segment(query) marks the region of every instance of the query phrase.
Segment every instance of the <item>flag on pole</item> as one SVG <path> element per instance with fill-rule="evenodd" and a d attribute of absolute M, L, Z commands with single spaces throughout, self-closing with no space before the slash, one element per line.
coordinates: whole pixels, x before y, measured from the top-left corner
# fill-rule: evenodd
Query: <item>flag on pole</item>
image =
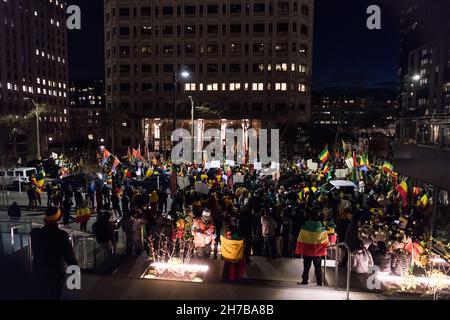
<path fill-rule="evenodd" d="M 114 159 L 115 157 L 113 164 L 112 168 L 113 168 L 114 171 L 118 166 L 120 163 L 121 165 L 121 163 L 117 157 L 115 155 Z"/>
<path fill-rule="evenodd" d="M 144 158 L 148 161 L 150 161 L 149 156 L 149 151 L 147 145 L 145 145 L 144 148 Z"/>
<path fill-rule="evenodd" d="M 137 153 L 137 157 L 138 159 L 142 159 L 141 151 L 140 146 L 140 144 L 139 144 Z"/>
<path fill-rule="evenodd" d="M 132 151 L 132 158 L 137 159 L 138 157 L 138 151 L 137 150 L 133 148 Z"/>
<path fill-rule="evenodd" d="M 395 191 L 397 191 L 397 192 L 402 199 L 403 204 L 403 208 L 407 206 L 407 199 L 408 189 L 408 185 L 406 180 L 404 180 L 396 187 Z"/>
<path fill-rule="evenodd" d="M 392 164 L 386 161 L 385 161 L 382 168 L 383 168 L 383 172 L 387 173 L 388 174 L 392 172 L 393 171 L 393 167 Z"/>
<path fill-rule="evenodd" d="M 104 160 L 108 158 L 111 156 L 111 153 L 105 148 L 103 152 L 103 160 Z"/>
<path fill-rule="evenodd" d="M 328 174 L 328 173 L 330 169 L 328 163 L 327 163 L 322 171 L 323 176 L 324 175 Z"/>
<path fill-rule="evenodd" d="M 319 155 L 319 158 L 322 163 L 328 162 L 326 161 L 329 159 L 330 155 L 328 148 L 328 144 L 327 144 L 324 149 Z"/>
<path fill-rule="evenodd" d="M 419 200 L 417 203 L 417 206 L 421 206 L 422 208 L 426 208 L 428 206 L 429 202 L 429 200 L 428 193 L 425 193 Z"/>
<path fill-rule="evenodd" d="M 348 147 L 344 140 L 342 140 L 343 153 L 344 152 L 345 153 Z"/>
<path fill-rule="evenodd" d="M 132 155 L 131 152 L 130 147 L 128 147 L 127 156 L 128 163 L 129 161 L 130 163 L 132 159 Z"/>

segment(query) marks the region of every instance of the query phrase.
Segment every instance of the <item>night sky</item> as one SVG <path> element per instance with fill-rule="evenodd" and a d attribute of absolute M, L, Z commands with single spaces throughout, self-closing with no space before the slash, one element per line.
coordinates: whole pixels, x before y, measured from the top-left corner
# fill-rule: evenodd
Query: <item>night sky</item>
<path fill-rule="evenodd" d="M 397 1 L 387 0 L 315 0 L 315 10 L 316 14 L 315 21 L 313 80 L 313 87 L 318 88 L 333 86 L 366 86 L 371 87 L 396 85 L 397 80 L 399 49 L 399 17 L 396 5 Z M 75 4 L 80 6 L 82 13 L 82 31 L 69 31 L 69 79 L 104 79 L 103 10 L 103 0 L 68 0 L 68 4 Z M 366 24 L 367 17 L 366 10 L 368 6 L 373 4 L 379 5 L 382 13 L 382 29 L 372 31 L 367 29 Z"/>

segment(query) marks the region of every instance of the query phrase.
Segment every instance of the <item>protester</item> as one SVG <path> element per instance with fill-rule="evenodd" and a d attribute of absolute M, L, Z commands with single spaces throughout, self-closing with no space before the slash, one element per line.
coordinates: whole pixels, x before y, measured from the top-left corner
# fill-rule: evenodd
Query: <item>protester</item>
<path fill-rule="evenodd" d="M 8 216 L 13 219 L 20 219 L 21 215 L 21 210 L 18 204 L 14 201 L 8 209 Z"/>
<path fill-rule="evenodd" d="M 201 217 L 197 218 L 193 221 L 192 229 L 192 233 L 194 237 L 194 243 L 197 257 L 209 259 L 215 239 L 215 229 L 211 215 L 211 213 L 207 208 L 203 212 Z"/>
<path fill-rule="evenodd" d="M 55 300 L 60 298 L 62 292 L 66 274 L 66 266 L 75 266 L 77 263 L 72 246 L 67 233 L 59 228 L 57 223 L 61 216 L 61 211 L 57 208 L 51 207 L 46 210 L 45 215 L 45 225 L 41 228 L 33 229 L 30 234 L 32 246 L 31 246 L 33 257 L 33 277 L 36 283 L 38 296 L 39 299 L 48 299 Z"/>
<path fill-rule="evenodd" d="M 100 215 L 97 216 L 97 220 L 92 226 L 92 231 L 96 238 L 97 242 L 100 246 L 102 250 L 105 259 L 110 259 L 115 243 L 115 228 L 113 224 L 110 220 L 111 216 L 111 213 L 107 211 L 102 211 Z"/>
<path fill-rule="evenodd" d="M 309 273 L 312 264 L 314 265 L 316 280 L 318 286 L 322 286 L 322 279 L 321 262 L 323 258 L 327 253 L 327 247 L 329 243 L 327 231 L 324 227 L 322 221 L 320 221 L 316 211 L 310 211 L 308 220 L 307 220 L 301 230 L 298 237 L 296 251 L 295 250 L 296 255 L 303 256 L 303 262 L 304 266 L 303 271 L 302 280 L 299 284 L 308 285 Z"/>
<path fill-rule="evenodd" d="M 270 255 L 273 261 L 277 259 L 276 240 L 275 238 L 277 226 L 278 226 L 276 222 L 271 215 L 272 212 L 269 208 L 270 212 L 264 209 L 261 212 L 261 217 L 262 235 L 264 240 L 264 244 L 263 248 L 264 254 L 267 258 Z"/>

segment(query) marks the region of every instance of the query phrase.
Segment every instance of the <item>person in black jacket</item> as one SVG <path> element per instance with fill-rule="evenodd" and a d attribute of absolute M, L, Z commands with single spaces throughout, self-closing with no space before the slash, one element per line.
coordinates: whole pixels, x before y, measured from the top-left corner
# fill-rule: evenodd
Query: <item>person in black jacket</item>
<path fill-rule="evenodd" d="M 61 211 L 57 208 L 51 207 L 46 210 L 45 215 L 45 227 L 33 229 L 30 234 L 31 240 L 31 245 L 33 257 L 33 274 L 39 299 L 49 299 L 54 300 L 60 298 L 63 288 L 67 269 L 65 265 L 70 266 L 78 265 L 72 245 L 66 232 L 58 228 L 57 222 L 61 217 Z"/>
<path fill-rule="evenodd" d="M 112 222 L 110 221 L 111 217 L 111 213 L 108 211 L 102 211 L 98 216 L 97 221 L 92 225 L 92 229 L 93 233 L 96 237 L 96 239 L 101 248 L 106 259 L 108 259 L 111 257 L 112 249 L 115 243 L 115 228 Z"/>
<path fill-rule="evenodd" d="M 242 235 L 244 239 L 244 255 L 247 264 L 251 263 L 251 258 L 250 260 L 252 244 L 253 239 L 252 239 L 254 224 L 255 223 L 254 218 L 251 213 L 248 207 L 244 207 L 243 211 L 239 218 L 239 228 Z"/>
<path fill-rule="evenodd" d="M 14 219 L 16 218 L 20 218 L 21 216 L 21 210 L 17 203 L 18 202 L 13 202 L 11 206 L 8 209 L 8 215 L 9 217 Z"/>

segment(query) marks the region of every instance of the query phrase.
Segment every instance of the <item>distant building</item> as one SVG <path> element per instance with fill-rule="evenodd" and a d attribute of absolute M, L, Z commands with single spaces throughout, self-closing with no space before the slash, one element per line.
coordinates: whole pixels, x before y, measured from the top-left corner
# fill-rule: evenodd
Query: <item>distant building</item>
<path fill-rule="evenodd" d="M 314 91 L 312 101 L 312 122 L 315 127 L 325 126 L 326 127 L 332 127 L 353 128 L 362 127 L 378 123 L 393 121 L 393 114 L 398 110 L 396 95 L 396 91 L 390 88 L 376 89 L 352 89 L 328 88 L 323 90 Z M 374 113 L 380 114 L 380 117 L 372 118 Z"/>
<path fill-rule="evenodd" d="M 103 80 L 72 80 L 70 83 L 69 96 L 70 106 L 69 110 L 70 126 L 70 143 L 76 147 L 85 148 L 90 144 L 97 146 L 105 143 L 108 122 L 106 120 L 105 89 Z"/>
<path fill-rule="evenodd" d="M 190 95 L 193 99 L 195 106 L 204 105 L 209 112 L 195 112 L 195 127 L 200 131 L 208 127 L 220 128 L 223 132 L 227 128 L 277 128 L 310 122 L 310 79 L 312 71 L 314 0 L 267 1 L 263 0 L 203 1 L 194 0 L 161 2 L 138 0 L 131 5 L 129 1 L 110 0 L 105 2 L 105 26 L 107 110 L 114 121 L 108 132 L 108 145 L 125 151 L 128 145 L 136 146 L 144 141 L 155 150 L 171 149 L 170 135 L 174 127 L 190 129 L 191 108 Z"/>
<path fill-rule="evenodd" d="M 404 116 L 421 116 L 437 114 L 450 114 L 450 20 L 448 16 L 450 11 L 450 0 L 402 0 L 401 15 L 401 52 L 400 61 L 401 93 L 401 107 Z"/>
<path fill-rule="evenodd" d="M 25 100 L 25 98 L 33 99 L 36 104 L 47 104 L 49 113 L 40 117 L 41 127 L 40 141 L 43 157 L 47 151 L 49 142 L 61 141 L 67 122 L 68 93 L 67 76 L 67 35 L 65 5 L 63 1 L 5 0 L 0 2 L 0 115 L 24 116 L 34 108 L 31 100 Z M 35 137 L 28 140 L 28 145 L 34 148 L 23 150 L 28 157 L 34 157 Z"/>

